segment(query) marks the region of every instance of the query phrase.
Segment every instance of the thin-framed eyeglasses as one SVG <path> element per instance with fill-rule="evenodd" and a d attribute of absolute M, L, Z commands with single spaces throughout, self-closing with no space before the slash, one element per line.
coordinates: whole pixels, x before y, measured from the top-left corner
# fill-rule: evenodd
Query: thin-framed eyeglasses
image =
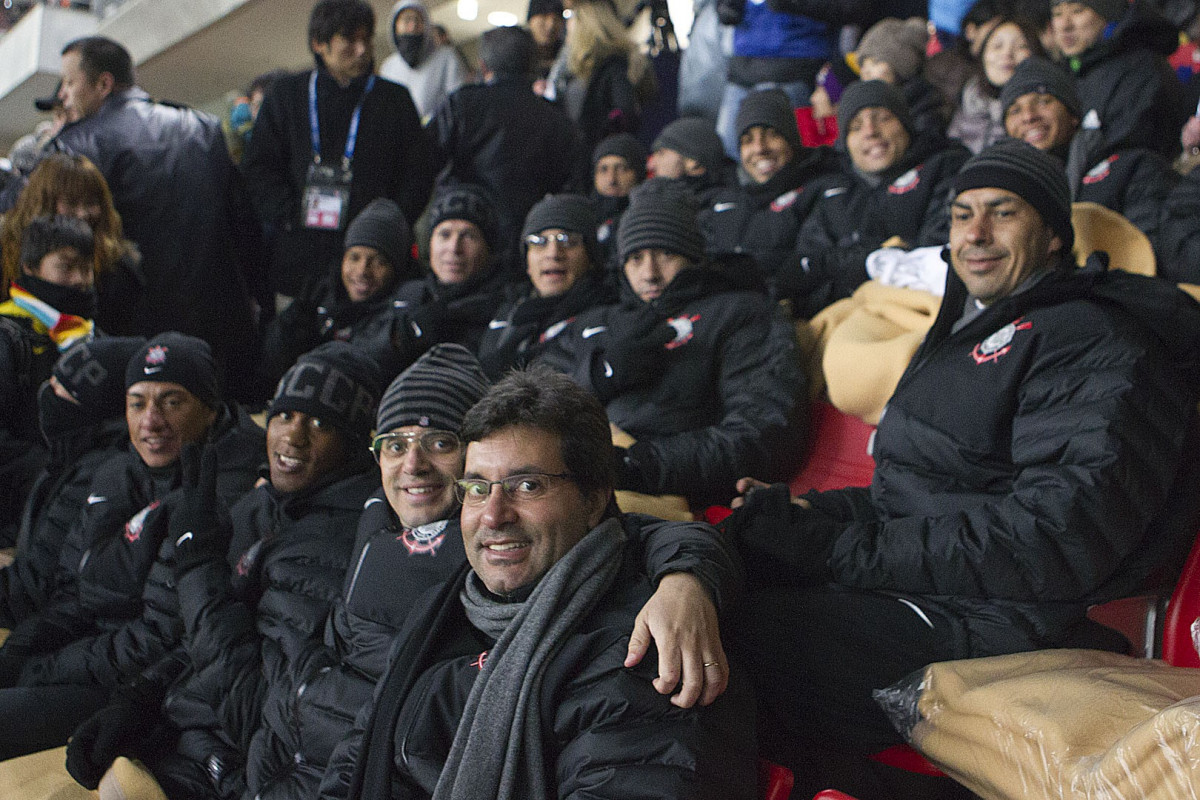
<path fill-rule="evenodd" d="M 506 499 L 516 502 L 523 502 L 536 500 L 546 495 L 557 481 L 577 479 L 572 473 L 524 473 L 510 476 L 503 479 L 494 481 L 478 478 L 464 478 L 455 482 L 456 495 L 462 504 L 476 506 L 486 503 L 491 494 L 492 486 L 499 486 Z"/>
<path fill-rule="evenodd" d="M 457 454 L 461 447 L 461 441 L 453 432 L 438 430 L 430 430 L 421 432 L 393 432 L 377 435 L 372 441 L 370 449 L 377 462 L 403 459 L 415 444 L 429 456 Z"/>
<path fill-rule="evenodd" d="M 539 234 L 530 234 L 525 237 L 525 242 L 528 247 L 538 249 L 546 247 L 552 240 L 564 248 L 574 248 L 583 245 L 583 235 L 576 232 L 560 232 L 547 235 Z"/>

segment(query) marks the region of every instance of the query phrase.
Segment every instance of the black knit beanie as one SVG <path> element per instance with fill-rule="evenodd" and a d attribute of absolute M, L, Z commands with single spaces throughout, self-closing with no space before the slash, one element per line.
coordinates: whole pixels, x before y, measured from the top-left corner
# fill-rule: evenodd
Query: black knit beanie
<path fill-rule="evenodd" d="M 544 14 L 553 14 L 561 16 L 565 10 L 561 0 L 530 0 L 527 15 L 527 21 L 533 17 Z"/>
<path fill-rule="evenodd" d="M 410 227 L 398 205 L 392 200 L 385 198 L 377 198 L 367 205 L 350 224 L 347 229 L 344 246 L 346 250 L 354 246 L 365 246 L 374 248 L 386 258 L 397 275 L 404 274 L 411 254 L 412 236 Z"/>
<path fill-rule="evenodd" d="M 639 182 L 643 181 L 646 176 L 646 164 L 649 154 L 644 145 L 635 137 L 628 133 L 618 133 L 607 137 L 599 142 L 592 153 L 592 165 L 593 169 L 602 157 L 613 155 L 621 157 L 636 174 Z"/>
<path fill-rule="evenodd" d="M 701 117 L 685 117 L 673 121 L 664 128 L 652 144 L 652 150 L 669 149 L 694 160 L 704 167 L 709 175 L 718 176 L 724 159 L 724 151 L 722 143 L 711 122 Z"/>
<path fill-rule="evenodd" d="M 218 382 L 216 365 L 209 344 L 201 339 L 173 331 L 159 334 L 151 339 L 129 359 L 125 373 L 125 389 L 139 382 L 166 382 L 179 384 L 202 402 L 211 406 L 218 402 Z"/>
<path fill-rule="evenodd" d="M 1021 97 L 1031 93 L 1048 94 L 1056 98 L 1078 119 L 1082 119 L 1082 111 L 1075 76 L 1047 59 L 1035 56 L 1031 56 L 1017 66 L 1013 74 L 1000 92 L 1000 101 L 1003 114 Z"/>
<path fill-rule="evenodd" d="M 594 267 L 599 264 L 599 254 L 596 236 L 598 224 L 593 205 L 589 199 L 581 195 L 562 194 L 558 195 L 547 195 L 531 208 L 525 220 L 522 232 L 522 253 L 526 248 L 524 237 L 554 228 L 581 234 L 584 238 L 589 257 Z"/>
<path fill-rule="evenodd" d="M 285 411 L 300 412 L 320 419 L 344 432 L 351 442 L 366 442 L 371 432 L 380 395 L 381 374 L 379 365 L 368 355 L 346 342 L 332 341 L 320 345 L 299 358 L 280 380 L 268 411 L 268 419 Z"/>
<path fill-rule="evenodd" d="M 882 80 L 858 81 L 845 90 L 838 105 L 837 123 L 838 127 L 837 148 L 844 151 L 846 147 L 846 138 L 851 123 L 858 112 L 866 108 L 881 107 L 891 111 L 901 123 L 911 138 L 914 134 L 915 125 L 905 97 L 900 89 Z"/>
<path fill-rule="evenodd" d="M 654 178 L 631 191 L 629 206 L 619 221 L 618 248 L 620 261 L 623 265 L 633 253 L 645 249 L 660 249 L 681 255 L 694 265 L 703 259 L 705 241 L 696 220 L 697 209 L 687 192 L 667 178 Z"/>
<path fill-rule="evenodd" d="M 1071 220 L 1071 197 L 1064 167 L 1058 159 L 1020 140 L 1005 138 L 968 160 L 954 180 L 953 192 L 955 196 L 966 190 L 978 188 L 998 188 L 1012 192 L 1028 202 L 1039 214 L 1044 222 L 1063 240 L 1063 252 L 1070 252 L 1074 242 L 1074 234 Z"/>
<path fill-rule="evenodd" d="M 497 251 L 499 234 L 497 215 L 492 203 L 480 189 L 463 185 L 444 192 L 434 199 L 430 212 L 430 231 L 446 220 L 464 220 L 473 224 L 480 229 L 489 248 L 493 253 Z"/>
<path fill-rule="evenodd" d="M 490 384 L 475 356 L 460 344 L 444 343 L 434 346 L 397 377 L 386 390 L 380 403 L 376 426 L 377 433 L 384 433 L 412 425 L 457 433 L 467 412 L 487 391 Z"/>
<path fill-rule="evenodd" d="M 787 94 L 780 89 L 774 88 L 752 92 L 747 95 L 743 101 L 736 116 L 736 131 L 739 138 L 750 128 L 756 126 L 765 126 L 773 129 L 788 142 L 795 154 L 799 154 L 803 148 L 797 125 L 794 108 Z"/>
<path fill-rule="evenodd" d="M 75 344 L 62 354 L 54 365 L 52 374 L 73 398 L 96 419 L 104 419 L 120 413 L 124 406 L 125 390 L 125 372 L 130 360 L 148 343 L 144 337 L 101 337 L 92 340 Z"/>
<path fill-rule="evenodd" d="M 1077 2 L 1091 9 L 1108 22 L 1120 19 L 1126 12 L 1129 6 L 1128 0 L 1051 0 L 1051 9 L 1065 2 Z"/>

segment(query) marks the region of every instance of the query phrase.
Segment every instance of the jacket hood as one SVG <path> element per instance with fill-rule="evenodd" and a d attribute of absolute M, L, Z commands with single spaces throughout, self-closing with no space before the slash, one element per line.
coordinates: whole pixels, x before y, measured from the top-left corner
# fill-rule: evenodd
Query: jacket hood
<path fill-rule="evenodd" d="M 1106 29 L 1100 41 L 1075 59 L 1069 59 L 1068 63 L 1077 74 L 1094 64 L 1110 56 L 1137 49 L 1146 49 L 1169 57 L 1179 46 L 1179 31 L 1167 18 L 1145 0 L 1134 0 L 1123 17 Z"/>
<path fill-rule="evenodd" d="M 415 8 L 421 15 L 424 22 L 424 38 L 425 42 L 422 52 L 422 62 L 433 46 L 431 26 L 431 19 L 427 8 L 421 0 L 400 0 L 394 4 L 389 19 L 389 35 L 394 47 L 398 52 L 399 42 L 395 29 L 396 20 L 402 11 L 409 8 Z"/>

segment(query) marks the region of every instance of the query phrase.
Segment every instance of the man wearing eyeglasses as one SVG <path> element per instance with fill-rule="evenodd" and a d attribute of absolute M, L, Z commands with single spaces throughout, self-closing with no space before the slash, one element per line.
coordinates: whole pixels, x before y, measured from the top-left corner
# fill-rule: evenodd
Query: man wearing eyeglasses
<path fill-rule="evenodd" d="M 588 309 L 613 302 L 616 296 L 607 285 L 596 235 L 596 221 L 592 203 L 582 195 L 546 195 L 531 210 L 524 221 L 521 245 L 529 281 L 507 286 L 504 302 L 495 313 L 480 343 L 479 357 L 486 373 L 494 380 L 511 368 L 532 363 L 548 343 L 563 331 L 571 320 Z"/>
<path fill-rule="evenodd" d="M 456 482 L 466 560 L 450 580 L 415 604 L 372 703 L 358 716 L 359 731 L 338 749 L 322 788 L 321 798 L 431 797 L 493 797 L 498 798 L 610 796 L 749 798 L 754 796 L 754 745 L 745 695 L 735 690 L 706 707 L 666 696 L 652 658 L 637 663 L 628 657 L 629 632 L 641 607 L 650 600 L 664 555 L 686 545 L 671 523 L 618 513 L 614 503 L 608 420 L 598 401 L 564 375 L 537 368 L 508 375 L 468 412 L 458 439 L 465 443 L 464 477 Z M 730 667 L 718 648 L 704 652 L 700 671 L 724 684 Z M 659 580 L 660 593 L 670 575 Z"/>

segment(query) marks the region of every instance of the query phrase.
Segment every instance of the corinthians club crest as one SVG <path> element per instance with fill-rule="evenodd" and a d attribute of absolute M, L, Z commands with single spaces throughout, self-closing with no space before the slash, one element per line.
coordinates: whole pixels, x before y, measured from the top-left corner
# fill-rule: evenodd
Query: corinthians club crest
<path fill-rule="evenodd" d="M 449 520 L 441 520 L 411 529 L 406 529 L 398 538 L 411 555 L 422 554 L 436 555 L 437 551 L 445 539 L 445 529 Z"/>
<path fill-rule="evenodd" d="M 1032 323 L 1019 318 L 998 330 L 979 343 L 972 349 L 971 355 L 977 365 L 996 361 L 1011 350 L 1011 343 L 1017 331 L 1026 330 L 1032 328 Z"/>

